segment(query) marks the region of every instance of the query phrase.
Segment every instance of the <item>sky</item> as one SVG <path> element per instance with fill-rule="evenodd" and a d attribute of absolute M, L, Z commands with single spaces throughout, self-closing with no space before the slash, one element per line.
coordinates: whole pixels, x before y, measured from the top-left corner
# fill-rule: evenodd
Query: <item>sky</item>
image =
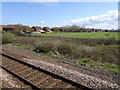
<path fill-rule="evenodd" d="M 89 28 L 109 29 L 117 29 L 118 27 L 118 3 L 116 2 L 45 2 L 47 3 L 43 2 L 2 2 L 2 23 L 3 25 L 12 24 L 20 24 L 32 26 L 42 26 L 42 27 L 46 26 L 51 27 L 58 27 L 70 25 L 76 25 L 83 26 Z"/>

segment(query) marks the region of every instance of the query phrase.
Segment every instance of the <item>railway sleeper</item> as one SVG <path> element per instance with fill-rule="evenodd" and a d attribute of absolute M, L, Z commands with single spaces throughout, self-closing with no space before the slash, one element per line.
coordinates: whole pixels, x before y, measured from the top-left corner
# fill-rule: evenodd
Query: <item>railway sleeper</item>
<path fill-rule="evenodd" d="M 31 71 L 30 70 L 32 70 L 30 67 L 29 72 L 30 71 L 28 74 L 25 75 L 25 79 L 26 78 L 33 73 L 37 72 L 35 71 Z M 27 72 L 22 72 L 25 73 Z"/>
<path fill-rule="evenodd" d="M 36 77 L 35 79 L 31 80 L 31 82 L 36 83 L 37 87 L 41 79 L 42 79 L 42 76 L 38 76 L 38 77 Z M 37 83 L 36 82 L 37 82 Z"/>
<path fill-rule="evenodd" d="M 9 62 L 10 63 L 2 62 L 2 65 L 8 67 L 13 67 L 17 65 L 13 63 L 12 64 Z"/>
<path fill-rule="evenodd" d="M 61 81 L 61 83 L 58 83 L 54 86 L 52 86 L 57 88 L 58 87 L 63 87 L 64 88 L 67 84 L 65 82 Z M 43 84 L 46 82 L 44 80 L 48 80 L 47 79 L 43 77 L 44 79 L 43 81 L 43 78 L 38 85 Z M 16 60 L 18 59 L 13 59 Z M 29 72 L 28 70 L 27 73 Z M 28 65 L 27 63 L 26 65 Z M 9 57 L 10 57 L 10 56 L 9 55 Z M 22 61 L 21 60 L 21 62 L 22 62 Z M 24 64 L 25 64 L 25 63 L 24 62 Z M 31 65 L 30 64 L 30 66 L 31 66 Z M 45 72 L 46 72 L 46 71 L 45 70 Z M 49 77 L 50 77 L 50 76 L 49 75 Z M 60 77 L 61 77 L 61 76 L 60 75 Z M 26 79 L 26 81 L 27 81 L 27 80 Z M 68 81 L 69 81 L 69 80 L 68 79 Z"/>
<path fill-rule="evenodd" d="M 8 69 L 12 71 L 16 68 L 15 67 L 18 67 L 16 66 L 14 67 L 13 65 L 8 66 L 2 65 L 5 66 L 6 68 L 10 68 Z"/>
<path fill-rule="evenodd" d="M 49 77 L 50 78 L 52 77 L 48 76 L 45 78 L 43 77 L 39 82 L 37 85 L 37 86 L 42 87 L 42 86 L 46 81 Z"/>
<path fill-rule="evenodd" d="M 58 80 L 52 80 L 54 79 L 50 80 L 50 82 L 46 83 L 43 87 L 47 88 L 51 88 L 52 87 L 50 85 L 54 83 L 58 82 Z M 48 87 L 49 85 L 50 87 Z"/>
<path fill-rule="evenodd" d="M 23 71 L 28 69 L 27 68 L 26 66 L 22 67 L 18 67 L 13 70 L 18 73 Z"/>
<path fill-rule="evenodd" d="M 34 84 L 30 82 L 26 79 L 23 77 L 22 77 L 19 75 L 15 73 L 7 68 L 3 66 L 1 66 L 2 68 L 6 70 L 10 73 L 14 75 L 14 76 L 18 78 L 22 81 L 24 81 L 26 85 L 30 85 L 33 89 L 39 89 L 42 90 L 39 88 Z"/>
<path fill-rule="evenodd" d="M 18 72 L 19 75 L 23 75 L 27 73 L 26 72 L 32 70 L 32 68 L 29 68 L 25 69 L 20 72 Z M 27 74 L 27 75 L 28 75 L 29 74 Z"/>
<path fill-rule="evenodd" d="M 41 79 L 43 74 L 41 73 L 42 74 L 38 74 L 34 76 L 34 77 L 29 80 L 32 82 L 33 82 L 37 80 L 40 80 Z"/>
<path fill-rule="evenodd" d="M 33 72 L 28 75 L 26 76 L 25 74 L 25 78 L 27 78 L 27 79 L 31 80 L 37 75 L 33 74 Z"/>

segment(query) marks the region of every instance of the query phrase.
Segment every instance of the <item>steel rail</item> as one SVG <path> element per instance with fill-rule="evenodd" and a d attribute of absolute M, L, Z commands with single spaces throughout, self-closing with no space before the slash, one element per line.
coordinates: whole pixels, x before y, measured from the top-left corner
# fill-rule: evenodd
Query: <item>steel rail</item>
<path fill-rule="evenodd" d="M 1 55 L 6 57 L 15 61 L 23 64 L 33 68 L 34 69 L 36 69 L 40 71 L 41 72 L 45 73 L 50 76 L 55 77 L 70 84 L 78 88 L 80 88 L 84 90 L 91 90 L 93 89 L 82 85 L 78 83 L 68 79 L 64 77 L 58 75 L 50 72 L 46 70 L 39 68 L 35 66 L 22 61 L 18 59 L 13 57 L 6 54 L 1 53 L 3 54 L 1 54 L 0 52 Z M 1 67 L 15 75 L 19 77 L 23 80 L 27 82 L 35 88 L 40 88 L 27 80 L 23 78 L 17 74 L 11 71 L 3 66 L 0 65 Z"/>
<path fill-rule="evenodd" d="M 32 83 L 27 80 L 16 73 L 13 72 L 7 68 L 2 65 L 0 65 L 1 69 L 2 68 L 13 75 L 14 76 L 23 81 L 27 84 L 31 86 L 33 89 L 36 89 L 43 90 L 39 88 L 39 87 Z"/>

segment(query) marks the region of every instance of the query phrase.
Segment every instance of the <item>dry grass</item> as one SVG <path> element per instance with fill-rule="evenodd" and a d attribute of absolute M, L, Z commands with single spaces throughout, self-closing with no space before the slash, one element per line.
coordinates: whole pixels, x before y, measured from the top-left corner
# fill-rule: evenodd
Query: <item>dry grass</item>
<path fill-rule="evenodd" d="M 118 60 L 118 48 L 120 47 L 119 42 L 120 44 L 120 41 L 115 40 L 99 39 L 79 39 L 71 38 L 53 37 L 19 37 L 12 43 L 15 45 L 19 45 L 24 47 L 28 49 L 30 49 L 38 53 L 41 53 L 49 55 L 55 58 L 60 58 L 68 60 L 69 62 L 73 62 L 74 61 L 75 63 L 81 65 L 79 64 L 84 63 L 84 65 L 88 65 L 94 67 L 100 67 L 107 70 L 111 72 L 111 71 L 115 73 L 117 72 L 118 74 L 118 66 L 117 68 Z"/>
<path fill-rule="evenodd" d="M 52 51 L 52 54 L 56 54 L 64 56 L 65 58 L 72 59 L 73 59 L 90 58 L 95 61 L 106 62 L 110 63 L 117 64 L 118 54 L 118 48 L 119 44 L 118 46 L 119 41 L 112 40 L 110 41 L 111 40 L 99 39 L 79 39 L 67 38 L 55 37 L 57 38 L 53 37 L 18 37 L 14 42 L 14 44 L 21 45 L 33 46 L 32 47 L 33 50 L 34 48 L 34 51 L 41 53 L 51 53 Z"/>

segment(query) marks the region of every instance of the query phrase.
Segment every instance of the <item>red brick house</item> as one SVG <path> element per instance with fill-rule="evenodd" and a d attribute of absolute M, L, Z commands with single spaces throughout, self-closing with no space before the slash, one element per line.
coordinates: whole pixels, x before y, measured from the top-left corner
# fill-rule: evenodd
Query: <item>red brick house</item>
<path fill-rule="evenodd" d="M 39 26 L 35 26 L 31 27 L 33 28 L 35 33 L 45 33 L 44 29 L 43 31 L 42 28 Z"/>
<path fill-rule="evenodd" d="M 15 25 L 2 25 L 2 30 L 5 31 L 20 31 L 26 29 L 24 28 L 29 28 L 31 27 L 27 26 L 17 24 Z"/>
<path fill-rule="evenodd" d="M 42 31 L 43 30 L 46 32 L 52 32 L 49 27 L 43 27 Z"/>
<path fill-rule="evenodd" d="M 64 28 L 63 27 L 59 27 L 60 32 L 61 31 L 64 31 Z"/>

